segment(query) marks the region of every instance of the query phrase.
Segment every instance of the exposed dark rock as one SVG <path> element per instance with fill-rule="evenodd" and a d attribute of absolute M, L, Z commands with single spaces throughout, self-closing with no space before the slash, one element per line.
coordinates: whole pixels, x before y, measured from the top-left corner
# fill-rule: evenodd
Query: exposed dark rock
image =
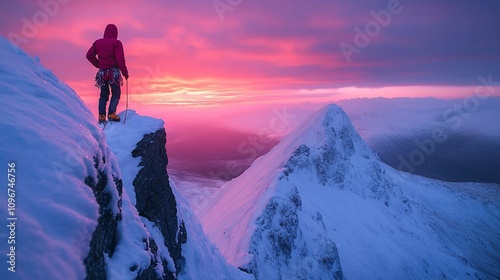
<path fill-rule="evenodd" d="M 104 170 L 98 170 L 97 183 L 92 176 L 88 176 L 85 180 L 85 184 L 89 186 L 93 190 L 96 200 L 99 205 L 99 213 L 98 224 L 92 235 L 92 239 L 90 245 L 90 251 L 84 261 L 86 268 L 87 275 L 86 279 L 106 279 L 106 265 L 104 255 L 105 254 L 112 258 L 117 242 L 116 232 L 117 224 L 121 219 L 121 212 L 115 215 L 112 213 L 113 206 L 109 205 L 112 200 L 112 194 L 105 190 L 108 183 L 108 177 Z M 121 204 L 122 184 L 121 179 L 113 178 L 118 192 L 119 198 L 116 207 L 120 208 Z M 97 158 L 95 160 L 95 168 L 98 169 Z"/>
<path fill-rule="evenodd" d="M 325 230 L 324 223 L 319 212 L 313 217 L 306 218 L 302 213 L 302 200 L 296 187 L 292 187 L 287 192 L 273 196 L 262 213 L 257 219 L 256 223 L 257 227 L 252 237 L 250 248 L 250 252 L 254 257 L 248 266 L 240 269 L 253 274 L 256 279 L 312 279 L 317 276 L 321 279 L 334 279 L 345 280 L 340 263 L 340 259 L 335 243 L 327 237 L 325 233 L 318 232 L 314 238 L 310 239 L 304 237 L 304 233 L 300 225 L 302 219 L 311 219 Z M 262 274 L 273 270 L 276 274 L 272 276 Z"/>
<path fill-rule="evenodd" d="M 170 185 L 166 168 L 168 161 L 165 147 L 166 141 L 166 134 L 164 128 L 153 133 L 147 134 L 138 144 L 132 153 L 132 157 L 141 157 L 140 169 L 133 183 L 136 196 L 136 207 L 139 214 L 151 221 L 157 226 L 163 236 L 164 242 L 174 262 L 176 271 L 169 271 L 168 262 L 160 256 L 157 241 L 151 238 L 143 240 L 146 251 L 151 253 L 151 262 L 147 268 L 135 266 L 130 268 L 131 271 L 139 270 L 136 279 L 175 279 L 180 270 L 184 261 L 181 255 L 181 245 L 187 242 L 187 232 L 183 221 L 179 221 L 177 217 L 177 204 Z M 84 261 L 86 268 L 87 275 L 86 279 L 107 279 L 105 256 L 112 257 L 118 242 L 117 237 L 117 226 L 122 218 L 121 208 L 122 180 L 112 177 L 117 192 L 113 194 L 107 187 L 110 182 L 110 176 L 106 170 L 99 170 L 98 166 L 105 166 L 106 158 L 102 157 L 100 162 L 95 158 L 95 167 L 98 171 L 97 179 L 89 175 L 84 182 L 92 189 L 99 207 L 98 225 L 92 235 L 89 254 Z M 159 275 L 158 266 L 163 266 L 164 275 Z M 110 205 L 111 201 L 116 201 L 116 205 Z M 118 209 L 117 213 L 113 213 L 113 209 Z"/>
<path fill-rule="evenodd" d="M 136 207 L 140 215 L 153 222 L 159 229 L 163 236 L 165 245 L 167 247 L 174 262 L 176 270 L 176 274 L 180 272 L 182 263 L 181 246 L 187 239 L 187 234 L 183 222 L 179 222 L 177 215 L 177 206 L 175 197 L 169 184 L 169 179 L 166 168 L 168 163 L 165 145 L 166 143 L 166 133 L 163 128 L 155 132 L 145 135 L 132 152 L 132 157 L 141 157 L 141 161 L 139 165 L 141 168 L 133 182 L 136 198 Z M 167 262 L 163 260 L 164 271 L 168 275 Z"/>
<path fill-rule="evenodd" d="M 154 239 L 149 238 L 143 241 L 146 245 L 146 249 L 152 253 L 155 257 L 151 259 L 150 266 L 146 269 L 140 272 L 135 279 L 138 280 L 151 280 L 158 279 L 169 280 L 173 280 L 177 278 L 171 273 L 165 273 L 169 270 L 165 270 L 167 261 L 163 259 L 161 261 L 164 268 L 164 275 L 160 276 L 157 273 L 157 267 L 160 259 L 158 251 L 158 246 Z"/>
<path fill-rule="evenodd" d="M 287 197 L 276 196 L 271 199 L 264 210 L 262 214 L 256 221 L 257 227 L 251 241 L 251 253 L 255 255 L 260 255 L 265 261 L 269 265 L 278 270 L 287 269 L 282 263 L 288 263 L 294 246 L 294 241 L 297 236 L 299 228 L 297 211 L 301 208 L 301 200 L 295 188 Z M 249 270 L 255 275 L 256 279 L 260 279 L 265 278 L 265 275 L 259 275 L 261 262 L 255 259 L 250 265 Z M 263 250 L 259 245 L 263 243 L 271 245 L 262 248 L 270 248 L 270 250 L 260 251 Z"/>
<path fill-rule="evenodd" d="M 308 166 L 309 161 L 310 149 L 309 147 L 305 145 L 300 145 L 294 152 L 294 153 L 285 166 L 284 175 L 287 176 L 292 173 L 297 169 L 301 169 Z"/>

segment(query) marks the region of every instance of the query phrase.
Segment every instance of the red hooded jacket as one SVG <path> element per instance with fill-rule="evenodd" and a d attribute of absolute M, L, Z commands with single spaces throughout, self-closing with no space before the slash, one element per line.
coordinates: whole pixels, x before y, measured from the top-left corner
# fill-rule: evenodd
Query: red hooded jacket
<path fill-rule="evenodd" d="M 118 35 L 118 31 L 117 27 L 113 24 L 108 24 L 105 29 L 103 38 L 96 40 L 87 52 L 86 57 L 95 67 L 101 69 L 105 69 L 114 67 L 118 67 L 122 73 L 125 78 L 128 79 L 128 70 L 126 66 L 125 61 L 123 46 L 121 41 L 117 40 Z"/>

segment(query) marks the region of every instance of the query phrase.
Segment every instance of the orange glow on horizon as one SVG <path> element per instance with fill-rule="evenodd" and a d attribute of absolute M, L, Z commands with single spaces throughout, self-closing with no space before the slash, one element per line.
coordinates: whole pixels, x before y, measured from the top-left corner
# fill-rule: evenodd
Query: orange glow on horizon
<path fill-rule="evenodd" d="M 349 62 L 338 45 L 342 42 L 356 45 L 361 39 L 354 29 L 374 19 L 369 12 L 376 4 L 354 6 L 344 1 L 321 1 L 315 6 L 297 2 L 265 2 L 251 1 L 235 7 L 221 19 L 210 1 L 184 1 L 146 3 L 139 1 L 120 3 L 89 1 L 69 1 L 59 6 L 44 24 L 39 24 L 20 46 L 33 56 L 39 56 L 42 64 L 71 86 L 85 100 L 91 102 L 98 98 L 98 89 L 94 87 L 95 68 L 85 59 L 85 53 L 95 40 L 102 37 L 105 25 L 112 22 L 118 26 L 118 38 L 123 42 L 129 74 L 129 97 L 132 104 L 203 107 L 245 104 L 320 102 L 334 102 L 342 99 L 380 97 L 421 97 L 454 98 L 467 97 L 474 93 L 478 75 L 493 75 L 493 81 L 500 80 L 495 62 L 498 61 L 496 40 L 491 41 L 486 23 L 480 28 L 461 26 L 467 36 L 486 30 L 487 37 L 473 45 L 457 37 L 446 37 L 444 32 L 462 22 L 445 19 L 442 13 L 433 13 L 433 5 L 418 6 L 430 12 L 425 21 L 421 21 L 419 10 L 406 9 L 404 17 L 396 19 L 360 47 Z M 15 1 L 10 4 L 11 11 L 3 14 L 0 30 L 3 35 L 14 32 L 23 36 L 23 17 L 31 20 L 36 12 L 41 12 L 39 3 L 26 1 Z M 460 12 L 471 13 L 470 9 L 460 10 L 440 11 L 455 19 L 461 16 Z M 433 33 L 436 25 L 442 27 L 443 33 Z M 414 30 L 412 39 L 400 36 Z M 459 47 L 456 53 L 452 47 L 448 50 L 444 43 Z M 424 49 L 420 46 L 429 42 L 435 42 Z M 414 25 L 415 20 L 421 23 L 418 27 Z M 500 95 L 497 89 L 494 95 Z"/>

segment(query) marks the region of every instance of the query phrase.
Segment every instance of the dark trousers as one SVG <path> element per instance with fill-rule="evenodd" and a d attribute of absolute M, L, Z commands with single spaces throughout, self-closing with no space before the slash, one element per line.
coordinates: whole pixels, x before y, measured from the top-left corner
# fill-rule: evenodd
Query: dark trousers
<path fill-rule="evenodd" d="M 99 114 L 106 114 L 106 105 L 109 99 L 110 89 L 111 87 L 111 99 L 109 104 L 108 113 L 116 113 L 117 105 L 118 105 L 121 94 L 121 88 L 119 84 L 115 83 L 110 85 L 108 82 L 104 82 L 106 83 L 101 87 L 101 89 L 98 108 L 99 112 Z"/>

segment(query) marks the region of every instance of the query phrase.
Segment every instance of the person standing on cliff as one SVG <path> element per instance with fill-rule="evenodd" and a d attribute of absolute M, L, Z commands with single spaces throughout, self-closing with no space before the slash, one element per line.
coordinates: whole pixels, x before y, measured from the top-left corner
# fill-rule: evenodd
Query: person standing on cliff
<path fill-rule="evenodd" d="M 108 120 L 118 122 L 120 121 L 120 117 L 115 113 L 120 99 L 121 91 L 121 87 L 123 84 L 122 74 L 128 80 L 129 76 L 125 61 L 124 49 L 121 41 L 117 39 L 118 35 L 118 28 L 113 24 L 108 24 L 105 29 L 103 38 L 96 40 L 87 52 L 86 57 L 92 65 L 99 69 L 95 77 L 96 87 L 100 88 L 100 95 L 98 108 L 99 114 L 99 123 L 106 122 L 106 106 L 108 101 L 111 87 L 111 98 L 108 109 Z"/>

